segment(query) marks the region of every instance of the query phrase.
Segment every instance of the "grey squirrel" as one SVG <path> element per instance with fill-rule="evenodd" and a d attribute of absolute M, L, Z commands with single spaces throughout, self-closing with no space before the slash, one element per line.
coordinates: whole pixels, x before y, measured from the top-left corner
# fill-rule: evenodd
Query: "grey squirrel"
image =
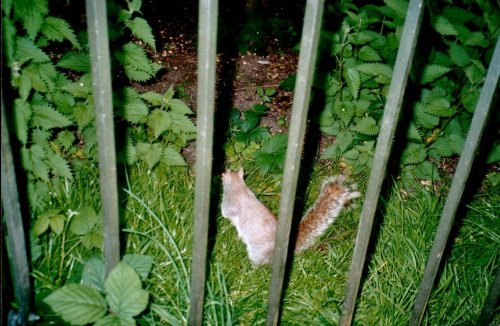
<path fill-rule="evenodd" d="M 243 178 L 244 173 L 241 168 L 238 172 L 227 170 L 222 174 L 223 188 L 223 194 L 221 207 L 222 215 L 230 220 L 235 227 L 241 240 L 245 243 L 250 260 L 256 266 L 270 263 L 273 254 L 277 224 L 277 218 L 265 205 L 260 202 L 252 191 L 247 187 Z M 352 199 L 360 196 L 359 192 L 355 191 L 354 187 L 344 186 L 344 176 L 339 175 L 325 180 L 318 198 L 302 219 L 300 223 L 295 246 L 295 253 L 300 252 L 310 247 L 316 238 L 323 233 L 339 214 L 344 205 Z"/>

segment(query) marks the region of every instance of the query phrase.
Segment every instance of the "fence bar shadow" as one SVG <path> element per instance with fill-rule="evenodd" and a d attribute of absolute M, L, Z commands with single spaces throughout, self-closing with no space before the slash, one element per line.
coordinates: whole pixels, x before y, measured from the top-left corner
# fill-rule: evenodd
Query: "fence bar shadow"
<path fill-rule="evenodd" d="M 86 9 L 90 52 L 92 71 L 92 82 L 96 114 L 96 128 L 99 158 L 100 185 L 104 223 L 104 256 L 107 275 L 118 263 L 120 258 L 119 233 L 119 216 L 117 182 L 115 141 L 112 98 L 111 73 L 107 17 L 106 2 L 98 0 L 86 0 Z"/>
<path fill-rule="evenodd" d="M 212 169 L 215 89 L 217 24 L 218 12 L 218 0 L 199 0 L 199 29 L 198 52 L 197 129 L 195 177 L 195 206 L 193 235 L 192 274 L 191 272 L 189 320 L 189 325 L 201 325 L 203 318 L 203 307 L 206 277 L 209 222 L 210 208 L 210 193 Z"/>
<path fill-rule="evenodd" d="M 368 185 L 360 219 L 353 257 L 350 268 L 345 298 L 339 324 L 344 326 L 352 324 L 356 300 L 358 294 L 372 228 L 382 186 L 386 173 L 388 160 L 391 152 L 393 140 L 406 88 L 409 73 L 413 58 L 422 20 L 424 4 L 424 0 L 412 0 L 409 4 L 392 78 L 377 143 L 369 178 Z"/>
<path fill-rule="evenodd" d="M 489 115 L 493 106 L 495 95 L 498 85 L 500 70 L 500 37 L 497 41 L 481 94 L 476 106 L 475 112 L 472 121 L 459 162 L 457 166 L 436 233 L 436 234 L 416 300 L 413 309 L 410 321 L 410 325 L 420 325 L 424 315 L 427 304 L 440 264 L 442 260 L 448 238 L 456 216 L 457 209 L 459 205 L 475 158 L 477 154 L 482 135 Z"/>
<path fill-rule="evenodd" d="M 279 213 L 279 217 L 272 263 L 272 268 L 266 325 L 277 325 L 279 322 L 281 301 L 288 253 L 290 232 L 297 187 L 307 116 L 314 71 L 324 4 L 324 0 L 308 0 L 306 5 L 301 42 L 301 47 L 292 110 L 292 115 L 286 155 Z"/>

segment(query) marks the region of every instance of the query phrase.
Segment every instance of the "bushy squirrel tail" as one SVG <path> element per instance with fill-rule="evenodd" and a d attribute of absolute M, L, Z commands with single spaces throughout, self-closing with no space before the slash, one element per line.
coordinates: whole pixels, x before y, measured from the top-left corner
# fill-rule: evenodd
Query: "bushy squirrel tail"
<path fill-rule="evenodd" d="M 345 178 L 341 175 L 330 178 L 324 182 L 319 196 L 315 203 L 307 212 L 300 223 L 295 248 L 295 252 L 299 252 L 308 248 L 313 244 L 315 239 L 324 233 L 325 231 L 340 213 L 343 207 L 351 200 L 360 196 L 360 193 L 356 191 L 355 186 L 348 186 L 344 185 Z"/>

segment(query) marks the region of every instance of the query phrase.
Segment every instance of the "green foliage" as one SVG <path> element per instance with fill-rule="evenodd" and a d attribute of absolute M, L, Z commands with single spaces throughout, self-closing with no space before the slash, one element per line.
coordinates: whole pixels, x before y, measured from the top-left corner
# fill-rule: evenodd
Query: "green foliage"
<path fill-rule="evenodd" d="M 428 158 L 436 160 L 461 153 L 465 136 L 475 107 L 491 54 L 485 55 L 485 49 L 491 50 L 499 28 L 486 30 L 486 24 L 500 17 L 499 10 L 487 5 L 466 5 L 461 2 L 453 5 L 429 4 L 430 21 L 433 31 L 427 31 L 425 42 L 430 55 L 416 54 L 418 58 L 411 73 L 413 92 L 419 94 L 419 100 L 404 105 L 413 112 L 405 114 L 411 118 L 406 134 L 407 140 L 401 159 L 403 180 L 440 178 L 436 168 Z M 330 45 L 330 54 L 335 63 L 334 68 L 327 75 L 323 88 L 326 96 L 325 107 L 318 120 L 322 132 L 335 137 L 335 142 L 327 147 L 322 156 L 323 159 L 339 159 L 355 173 L 367 173 L 370 166 L 374 142 L 378 134 L 380 121 L 393 71 L 392 66 L 395 60 L 408 3 L 401 0 L 385 0 L 385 6 L 367 5 L 359 8 L 349 2 L 329 7 L 330 12 L 343 21 L 337 31 L 324 31 L 322 35 L 323 41 Z M 495 13 L 490 16 L 485 11 L 485 7 Z"/>
<path fill-rule="evenodd" d="M 7 2 L 3 8 L 3 18 L 6 61 L 11 71 L 12 86 L 19 91 L 19 97 L 15 100 L 12 114 L 16 135 L 22 146 L 20 150 L 24 169 L 28 172 L 28 186 L 30 203 L 33 208 L 43 211 L 49 202 L 43 196 L 58 196 L 58 190 L 53 186 L 61 179 L 73 179 L 76 172 L 73 165 L 83 162 L 91 163 L 96 156 L 96 134 L 90 58 L 85 38 L 80 39 L 66 20 L 50 16 L 47 0 Z M 114 101 L 118 108 L 121 104 L 129 148 L 123 150 L 131 153 L 137 152 L 137 144 L 155 144 L 150 149 L 159 150 L 161 162 L 169 166 L 187 165 L 179 152 L 194 136 L 196 129 L 189 116 L 193 113 L 184 102 L 173 98 L 173 90 L 169 89 L 165 96 L 154 93 L 139 94 L 131 89 L 119 90 L 114 89 L 115 93 L 125 93 L 124 99 Z M 143 42 L 154 49 L 155 41 L 148 22 L 140 16 L 141 1 L 126 1 L 127 10 L 116 6 L 110 6 L 110 26 L 111 36 L 111 51 L 118 64 L 114 64 L 117 76 L 125 74 L 131 81 L 145 81 L 151 79 L 161 67 L 150 60 L 145 50 L 139 45 L 128 40 L 134 36 L 139 44 Z M 151 168 L 156 164 L 153 153 L 141 146 L 144 155 L 137 156 Z M 84 245 L 96 248 L 96 242 L 85 240 Z M 40 182 L 45 182 L 47 191 L 31 192 L 42 189 Z M 126 160 L 130 165 L 138 160 Z M 58 49 L 68 49 L 60 54 Z M 65 46 L 49 46 L 61 43 Z"/>
<path fill-rule="evenodd" d="M 84 268 L 81 279 L 81 284 L 68 284 L 50 294 L 45 301 L 51 308 L 67 322 L 74 325 L 85 325 L 91 323 L 98 325 L 135 325 L 134 318 L 146 309 L 149 299 L 149 292 L 143 289 L 141 279 L 146 280 L 152 266 L 152 257 L 139 255 L 125 255 L 124 259 L 111 272 L 105 280 L 104 264 L 102 260 L 96 259 L 89 260 Z"/>

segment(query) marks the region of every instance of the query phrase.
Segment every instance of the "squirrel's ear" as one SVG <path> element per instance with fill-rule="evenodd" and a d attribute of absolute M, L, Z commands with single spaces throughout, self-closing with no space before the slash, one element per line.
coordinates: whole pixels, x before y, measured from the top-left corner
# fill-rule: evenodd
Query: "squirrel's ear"
<path fill-rule="evenodd" d="M 244 172 L 243 168 L 240 168 L 238 172 L 238 174 L 243 180 Z"/>

